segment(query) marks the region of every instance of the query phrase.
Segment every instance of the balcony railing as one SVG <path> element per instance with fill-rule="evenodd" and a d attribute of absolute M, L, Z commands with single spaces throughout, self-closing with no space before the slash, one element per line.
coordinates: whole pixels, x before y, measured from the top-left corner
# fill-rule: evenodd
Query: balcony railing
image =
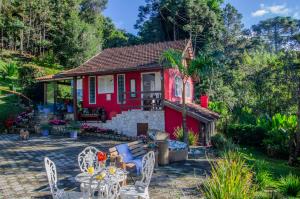
<path fill-rule="evenodd" d="M 123 95 L 120 100 L 121 102 L 121 109 L 124 110 L 141 109 L 147 111 L 155 111 L 162 110 L 163 106 L 162 91 L 143 91 L 139 92 L 125 92 L 121 95 Z"/>

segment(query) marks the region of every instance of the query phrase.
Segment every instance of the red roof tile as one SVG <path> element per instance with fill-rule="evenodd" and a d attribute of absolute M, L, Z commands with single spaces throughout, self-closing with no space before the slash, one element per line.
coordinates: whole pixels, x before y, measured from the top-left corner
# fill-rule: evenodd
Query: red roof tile
<path fill-rule="evenodd" d="M 196 115 L 198 120 L 200 117 L 203 122 L 207 121 L 211 121 L 219 119 L 220 115 L 219 114 L 208 109 L 204 108 L 197 104 L 193 103 L 186 103 L 188 115 L 192 115 L 190 116 Z M 178 102 L 173 102 L 165 100 L 164 104 L 169 107 L 172 108 L 174 108 L 178 110 L 182 110 L 182 104 Z"/>
<path fill-rule="evenodd" d="M 166 50 L 172 48 L 184 52 L 186 49 L 189 56 L 192 56 L 192 51 L 191 46 L 189 40 L 181 40 L 177 41 L 173 41 L 147 44 L 116 48 L 105 49 L 101 52 L 90 59 L 78 67 L 58 74 L 64 76 L 81 75 L 95 73 L 101 73 L 118 71 L 135 70 L 142 70 L 154 68 L 160 68 L 162 67 L 159 63 L 162 53 Z"/>

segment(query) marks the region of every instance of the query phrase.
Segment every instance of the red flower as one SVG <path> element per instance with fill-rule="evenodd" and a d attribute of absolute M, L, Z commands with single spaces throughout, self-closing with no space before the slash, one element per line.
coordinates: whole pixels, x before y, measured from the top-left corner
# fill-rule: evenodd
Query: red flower
<path fill-rule="evenodd" d="M 106 153 L 100 151 L 97 153 L 98 159 L 99 162 L 103 162 L 106 161 L 107 158 Z"/>

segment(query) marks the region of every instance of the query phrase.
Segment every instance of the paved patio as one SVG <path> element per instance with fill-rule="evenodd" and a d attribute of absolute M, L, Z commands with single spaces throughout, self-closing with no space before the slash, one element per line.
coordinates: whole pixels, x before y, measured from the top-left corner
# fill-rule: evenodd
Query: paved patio
<path fill-rule="evenodd" d="M 59 188 L 63 188 L 67 190 L 79 190 L 79 183 L 75 182 L 74 178 L 79 172 L 77 160 L 77 155 L 87 146 L 94 146 L 99 149 L 105 151 L 110 147 L 120 143 L 120 142 L 108 140 L 102 140 L 96 137 L 82 137 L 75 141 L 68 138 L 60 137 L 48 137 L 48 138 L 36 136 L 31 138 L 27 141 L 20 141 L 18 135 L 8 134 L 0 134 L 0 199 L 35 198 L 51 198 L 43 162 L 44 157 L 47 156 L 54 161 L 57 167 L 59 182 Z M 204 157 L 203 158 L 174 164 L 156 169 L 151 182 L 150 189 L 150 194 L 151 198 L 199 198 L 200 196 L 198 189 L 209 168 L 209 164 Z"/>

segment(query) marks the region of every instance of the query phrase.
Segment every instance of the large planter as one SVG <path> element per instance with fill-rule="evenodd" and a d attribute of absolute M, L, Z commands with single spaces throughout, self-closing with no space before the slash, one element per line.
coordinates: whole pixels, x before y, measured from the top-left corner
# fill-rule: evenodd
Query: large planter
<path fill-rule="evenodd" d="M 43 129 L 41 132 L 42 136 L 43 136 L 47 137 L 49 134 L 49 129 Z"/>
<path fill-rule="evenodd" d="M 73 106 L 69 105 L 67 105 L 67 112 L 69 113 L 73 113 Z"/>
<path fill-rule="evenodd" d="M 70 134 L 70 138 L 77 139 L 78 132 L 75 130 L 73 131 L 71 131 Z"/>
<path fill-rule="evenodd" d="M 44 115 L 48 115 L 50 112 L 50 108 L 48 108 L 44 107 L 43 110 L 43 112 L 46 114 Z"/>

